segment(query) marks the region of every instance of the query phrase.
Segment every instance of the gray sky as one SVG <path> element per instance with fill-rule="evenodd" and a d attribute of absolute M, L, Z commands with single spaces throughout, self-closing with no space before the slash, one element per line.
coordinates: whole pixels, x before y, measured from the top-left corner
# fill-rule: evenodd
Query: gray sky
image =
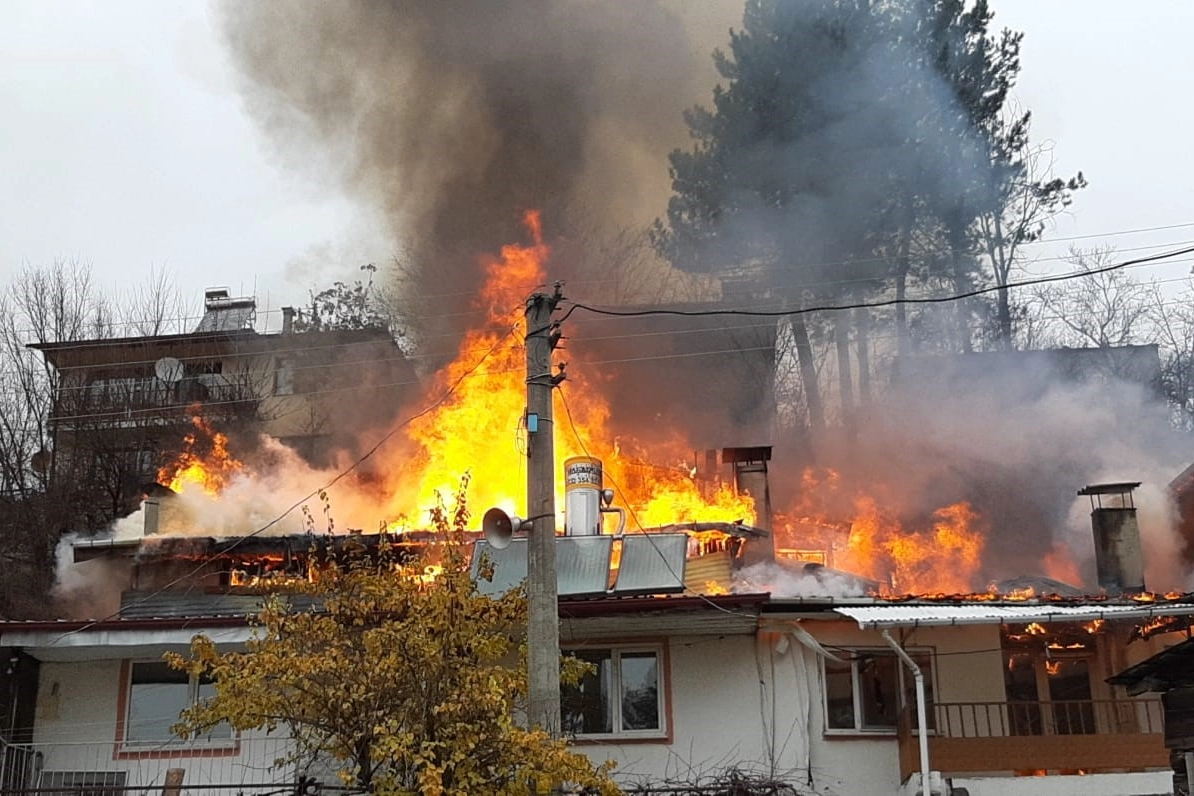
<path fill-rule="evenodd" d="M 0 9 L 0 100 L 6 110 L 0 133 L 0 280 L 29 264 L 40 265 L 62 257 L 89 261 L 100 284 L 114 293 L 142 279 L 151 266 L 167 267 L 196 306 L 204 286 L 229 285 L 235 292 L 256 293 L 262 309 L 302 300 L 308 289 L 356 272 L 357 264 L 388 259 L 394 245 L 379 238 L 367 208 L 357 206 L 310 169 L 287 171 L 243 110 L 234 75 L 219 42 L 211 8 L 203 3 L 156 0 L 89 2 L 7 1 Z M 1076 244 L 1110 243 L 1122 250 L 1194 241 L 1194 166 L 1187 152 L 1194 113 L 1189 102 L 1194 53 L 1186 39 L 1194 21 L 1194 5 L 1185 0 L 1151 0 L 1146 5 L 1094 0 L 991 0 L 999 23 L 1026 32 L 1018 99 L 1035 113 L 1034 139 L 1053 141 L 1059 175 L 1082 169 L 1091 183 L 1053 232 L 1052 237 L 1093 236 Z M 1071 241 L 1058 241 L 1035 247 L 1036 271 L 1052 268 Z M 1176 278 L 1189 272 L 1190 262 L 1134 270 L 1138 277 Z M 1128 235 L 1125 230 L 1181 224 L 1186 227 Z"/>

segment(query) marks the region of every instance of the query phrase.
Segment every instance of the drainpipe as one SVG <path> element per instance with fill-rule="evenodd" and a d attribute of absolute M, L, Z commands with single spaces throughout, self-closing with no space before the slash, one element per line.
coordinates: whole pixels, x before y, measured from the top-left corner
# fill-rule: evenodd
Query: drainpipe
<path fill-rule="evenodd" d="M 926 715 L 926 703 L 923 671 L 898 643 L 891 636 L 887 630 L 883 629 L 881 634 L 885 641 L 895 652 L 908 668 L 914 677 L 917 703 L 918 735 L 921 776 L 922 796 L 931 796 L 929 759 Z"/>

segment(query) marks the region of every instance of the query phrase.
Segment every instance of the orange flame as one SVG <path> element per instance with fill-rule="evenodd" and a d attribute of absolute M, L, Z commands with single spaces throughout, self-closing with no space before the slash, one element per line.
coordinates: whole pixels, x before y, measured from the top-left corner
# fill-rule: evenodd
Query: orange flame
<path fill-rule="evenodd" d="M 974 591 L 985 544 L 983 523 L 968 503 L 961 502 L 941 507 L 925 522 L 913 524 L 900 519 L 896 500 L 882 500 L 883 490 L 877 489 L 874 494 L 849 494 L 836 471 L 809 469 L 803 473 L 798 506 L 778 528 L 776 545 L 781 551 L 798 551 L 801 559 L 813 558 L 878 582 L 881 594 L 968 594 Z"/>
<path fill-rule="evenodd" d="M 944 507 L 935 512 L 932 527 L 923 529 L 908 529 L 892 518 L 885 517 L 873 499 L 860 498 L 857 505 L 859 513 L 853 520 L 845 549 L 835 556 L 835 565 L 880 581 L 893 593 L 965 592 L 970 590 L 979 568 L 984 539 L 973 527 L 977 516 L 967 503 L 959 503 Z"/>
<path fill-rule="evenodd" d="M 539 213 L 531 211 L 524 217 L 531 243 L 502 247 L 501 256 L 484 260 L 487 279 L 476 305 L 485 312 L 486 322 L 465 335 L 455 359 L 436 376 L 425 401 L 450 393 L 436 408 L 411 422 L 405 430 L 413 451 L 391 477 L 391 515 L 424 516 L 440 495 L 451 495 L 465 471 L 473 474 L 468 497 L 471 506 L 497 506 L 520 515 L 524 513 L 528 435 L 525 428 L 526 385 L 523 313 L 527 294 L 546 282 L 545 264 L 551 249 L 544 241 Z M 616 439 L 609 434 L 609 405 L 582 363 L 574 363 L 554 402 L 554 452 L 557 469 L 567 457 L 585 455 L 602 458 L 607 486 L 616 490 L 618 503 L 629 508 L 627 531 L 685 521 L 755 521 L 753 498 L 724 486 L 704 492 L 684 458 L 692 449 L 682 437 L 637 457 L 626 452 L 637 447 L 632 439 Z M 557 478 L 557 512 L 563 515 L 563 478 Z M 680 462 L 670 468 L 645 462 Z"/>
<path fill-rule="evenodd" d="M 729 594 L 729 592 L 723 584 L 715 580 L 707 580 L 704 585 L 702 592 L 705 595 L 712 596 Z"/>
<path fill-rule="evenodd" d="M 211 496 L 218 495 L 227 485 L 232 476 L 243 470 L 243 465 L 227 451 L 227 436 L 211 428 L 198 412 L 192 412 L 193 429 L 184 438 L 184 448 L 173 463 L 159 469 L 156 480 L 176 492 L 199 489 Z"/>
<path fill-rule="evenodd" d="M 1061 543 L 1055 543 L 1050 551 L 1045 554 L 1042 561 L 1044 573 L 1050 578 L 1068 584 L 1083 584 L 1083 578 L 1069 548 Z"/>

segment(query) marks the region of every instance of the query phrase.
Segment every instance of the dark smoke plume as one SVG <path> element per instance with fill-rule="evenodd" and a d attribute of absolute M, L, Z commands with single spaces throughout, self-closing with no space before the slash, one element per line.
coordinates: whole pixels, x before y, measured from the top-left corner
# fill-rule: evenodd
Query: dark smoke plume
<path fill-rule="evenodd" d="M 690 33 L 707 38 L 715 28 L 722 39 L 741 8 L 736 2 L 685 4 L 655 0 L 615 3 L 598 0 L 362 0 L 354 2 L 227 3 L 223 10 L 224 33 L 244 81 L 248 106 L 285 158 L 331 174 L 351 195 L 380 211 L 409 273 L 405 291 L 412 302 L 449 294 L 448 312 L 463 310 L 479 283 L 478 255 L 524 237 L 520 216 L 528 208 L 542 208 L 548 234 L 564 233 L 569 212 L 610 231 L 650 222 L 667 200 L 666 152 L 684 141 L 681 111 L 707 94 L 713 83 L 709 53 L 719 41 L 690 42 Z"/>

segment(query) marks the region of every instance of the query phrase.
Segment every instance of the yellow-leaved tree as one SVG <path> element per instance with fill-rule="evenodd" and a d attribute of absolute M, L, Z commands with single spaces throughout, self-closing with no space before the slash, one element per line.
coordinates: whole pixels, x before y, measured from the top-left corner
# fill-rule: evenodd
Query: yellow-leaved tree
<path fill-rule="evenodd" d="M 468 520 L 461 493 L 451 515 L 441 506 L 434 519 L 445 540 L 418 553 L 382 538 L 341 541 L 334 554 L 320 556 L 315 577 L 287 590 L 315 598 L 314 607 L 298 611 L 283 593 L 268 597 L 256 621 L 257 632 L 244 651 L 220 651 L 207 636 L 195 636 L 189 656 L 167 655 L 170 665 L 213 678 L 215 695 L 185 711 L 174 731 L 186 736 L 228 721 L 236 730 L 286 731 L 295 741 L 289 765 L 317 760 L 334 768 L 345 785 L 375 794 L 527 795 L 560 792 L 618 794 L 607 764 L 598 766 L 541 730 L 521 726 L 515 717 L 527 692 L 525 654 L 520 654 L 527 609 L 524 595 L 516 590 L 496 599 L 479 594 L 469 573 L 461 542 L 452 535 Z M 585 665 L 567 658 L 562 668 L 565 681 L 578 682 Z"/>

